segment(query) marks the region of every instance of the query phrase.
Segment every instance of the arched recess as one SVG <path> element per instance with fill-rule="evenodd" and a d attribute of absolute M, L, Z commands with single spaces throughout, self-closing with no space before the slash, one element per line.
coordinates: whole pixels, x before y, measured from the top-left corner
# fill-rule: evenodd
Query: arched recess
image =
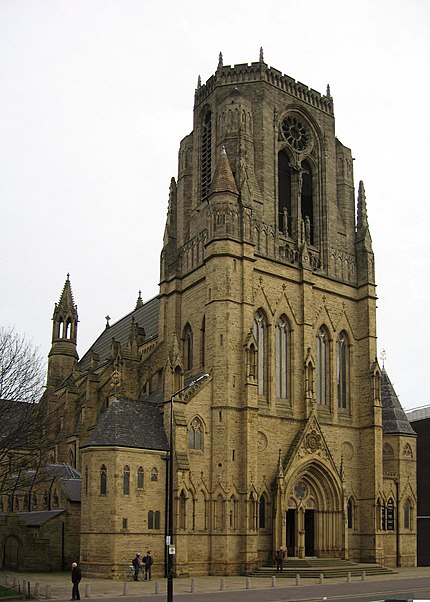
<path fill-rule="evenodd" d="M 13 536 L 9 536 L 6 540 L 4 546 L 4 551 L 3 568 L 11 570 L 19 570 L 20 566 L 20 550 L 22 550 L 22 544 L 17 538 Z"/>
<path fill-rule="evenodd" d="M 345 557 L 345 539 L 344 534 L 345 524 L 341 481 L 334 469 L 314 459 L 299 467 L 285 480 L 284 511 L 277 516 L 275 520 L 284 520 L 286 528 L 283 538 L 282 545 L 287 545 L 289 555 L 301 557 L 309 556 L 328 557 Z"/>

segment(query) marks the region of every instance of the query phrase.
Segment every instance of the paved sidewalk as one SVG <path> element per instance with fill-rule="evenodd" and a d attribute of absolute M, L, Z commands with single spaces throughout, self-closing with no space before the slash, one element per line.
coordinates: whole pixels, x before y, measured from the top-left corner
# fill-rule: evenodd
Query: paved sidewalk
<path fill-rule="evenodd" d="M 338 590 L 339 594 L 346 589 L 367 593 L 383 591 L 389 585 L 395 591 L 398 583 L 398 588 L 404 588 L 406 583 L 414 591 L 414 584 L 420 584 L 430 588 L 430 567 L 419 567 L 417 568 L 400 568 L 396 574 L 369 576 L 363 581 L 362 577 L 353 577 L 350 583 L 346 583 L 346 579 L 324 579 L 323 584 L 317 579 L 300 579 L 300 585 L 296 585 L 296 580 L 289 578 L 255 577 L 247 578 L 242 576 L 224 577 L 212 577 L 180 578 L 174 579 L 174 595 L 182 599 L 189 598 L 186 594 L 193 594 L 197 600 L 199 594 L 213 594 L 213 598 L 226 599 L 221 592 L 243 592 L 249 588 L 249 598 L 258 599 L 250 594 L 258 590 L 284 591 L 287 587 L 289 591 L 288 599 L 301 600 L 322 599 L 327 595 Z M 93 579 L 83 577 L 80 586 L 81 598 L 121 600 L 137 598 L 152 598 L 156 600 L 166 596 L 166 580 L 154 578 L 149 582 L 124 582 L 105 579 Z M 38 593 L 39 600 L 70 600 L 72 584 L 69 572 L 53 573 L 20 573 L 9 571 L 0 571 L 0 582 L 5 585 L 19 584 L 21 591 L 28 591 L 28 581 L 32 595 Z M 261 591 L 261 599 L 266 598 Z M 338 587 L 333 588 L 337 583 Z"/>

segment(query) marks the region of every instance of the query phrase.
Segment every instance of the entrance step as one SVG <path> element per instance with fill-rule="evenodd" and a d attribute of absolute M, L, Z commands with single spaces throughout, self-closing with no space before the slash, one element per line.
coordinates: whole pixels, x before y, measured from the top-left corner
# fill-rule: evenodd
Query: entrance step
<path fill-rule="evenodd" d="M 301 559 L 289 557 L 285 563 L 282 572 L 277 572 L 275 564 L 268 564 L 261 567 L 258 570 L 248 574 L 248 576 L 276 576 L 282 578 L 295 578 L 297 574 L 302 578 L 319 578 L 322 573 L 325 578 L 346 578 L 350 572 L 351 577 L 362 576 L 363 572 L 367 575 L 373 575 L 394 574 L 396 571 L 379 564 L 365 563 L 359 563 L 351 561 L 332 558 L 311 558 Z"/>

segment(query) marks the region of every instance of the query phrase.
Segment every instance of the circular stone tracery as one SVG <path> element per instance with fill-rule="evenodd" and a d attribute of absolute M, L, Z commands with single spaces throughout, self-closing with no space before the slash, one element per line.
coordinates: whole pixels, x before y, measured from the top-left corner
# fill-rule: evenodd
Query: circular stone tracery
<path fill-rule="evenodd" d="M 297 151 L 302 151 L 309 145 L 310 135 L 306 127 L 294 115 L 290 115 L 285 118 L 282 123 L 282 132 L 287 142 Z"/>

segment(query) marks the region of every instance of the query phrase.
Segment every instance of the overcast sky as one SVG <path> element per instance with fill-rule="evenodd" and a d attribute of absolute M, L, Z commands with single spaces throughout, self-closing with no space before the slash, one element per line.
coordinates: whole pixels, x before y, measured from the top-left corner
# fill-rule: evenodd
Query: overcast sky
<path fill-rule="evenodd" d="M 140 289 L 145 301 L 158 293 L 159 261 L 166 214 L 170 178 L 177 175 L 177 154 L 180 140 L 191 131 L 194 92 L 199 74 L 203 83 L 215 72 L 221 50 L 225 65 L 256 62 L 262 45 L 265 63 L 323 93 L 329 83 L 335 109 L 337 138 L 353 150 L 355 185 L 364 180 L 376 263 L 378 302 L 378 351 L 386 350 L 385 366 L 405 409 L 430 404 L 427 382 L 429 327 L 430 200 L 427 192 L 430 84 L 430 2 L 426 0 L 306 0 L 218 0 L 214 2 L 163 0 L 0 0 L 0 199 L 1 203 L 0 326 L 14 325 L 47 355 L 50 347 L 53 310 L 69 272 L 79 316 L 78 350 L 81 357 L 105 326 L 107 314 L 113 323 L 133 309 Z"/>

